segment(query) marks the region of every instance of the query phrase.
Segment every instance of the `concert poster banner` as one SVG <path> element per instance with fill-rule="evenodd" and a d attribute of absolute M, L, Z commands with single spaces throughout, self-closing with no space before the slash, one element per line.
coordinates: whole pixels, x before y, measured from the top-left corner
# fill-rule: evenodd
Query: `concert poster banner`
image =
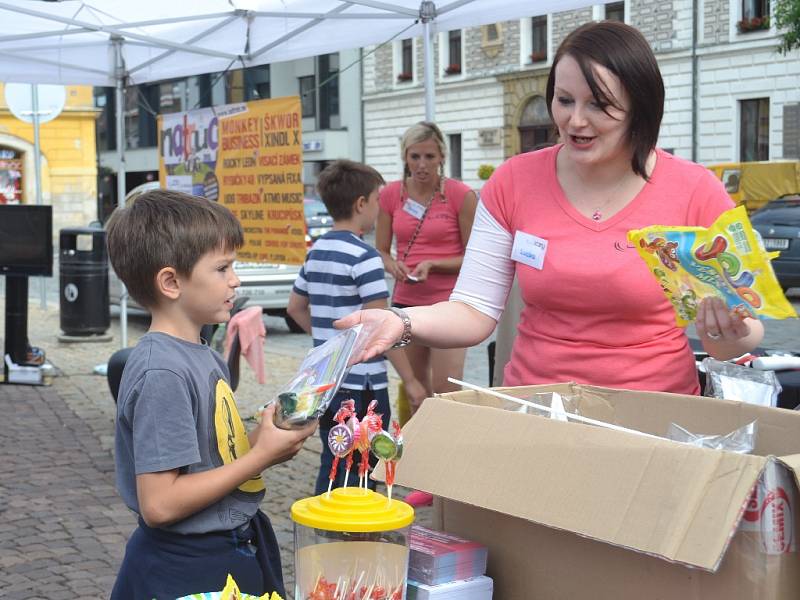
<path fill-rule="evenodd" d="M 283 97 L 198 109 L 186 112 L 159 115 L 158 122 L 159 174 L 161 186 L 221 202 L 235 214 L 244 228 L 246 242 L 237 257 L 239 261 L 265 263 L 302 264 L 306 254 L 302 175 L 301 105 L 299 97 Z"/>

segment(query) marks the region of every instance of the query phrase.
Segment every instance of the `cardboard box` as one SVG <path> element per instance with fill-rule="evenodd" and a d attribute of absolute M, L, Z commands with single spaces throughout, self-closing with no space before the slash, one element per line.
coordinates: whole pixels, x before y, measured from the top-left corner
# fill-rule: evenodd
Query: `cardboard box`
<path fill-rule="evenodd" d="M 557 392 L 580 414 L 663 437 L 672 421 L 693 432 L 723 434 L 758 419 L 757 446 L 752 456 L 709 450 L 573 422 L 565 422 L 519 412 L 510 402 L 467 390 L 428 399 L 404 429 L 405 453 L 397 471 L 397 483 L 437 495 L 435 527 L 482 543 L 489 547 L 488 575 L 493 579 L 498 600 L 580 599 L 781 600 L 800 598 L 800 555 L 797 551 L 800 515 L 788 500 L 797 496 L 795 468 L 800 470 L 800 413 L 701 397 L 616 390 L 571 384 L 502 389 L 508 394 L 531 400 L 536 393 Z M 783 500 L 780 524 L 785 534 L 779 554 L 767 554 L 761 533 L 736 530 L 761 475 L 770 460 L 773 456 L 788 468 L 789 495 Z"/>

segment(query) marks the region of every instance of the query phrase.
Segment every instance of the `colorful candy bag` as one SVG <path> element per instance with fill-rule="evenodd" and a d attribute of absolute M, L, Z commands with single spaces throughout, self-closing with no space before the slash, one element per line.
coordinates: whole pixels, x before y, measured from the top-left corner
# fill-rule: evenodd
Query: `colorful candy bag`
<path fill-rule="evenodd" d="M 731 310 L 743 316 L 765 319 L 780 319 L 798 316 L 785 297 L 773 271 L 770 260 L 778 256 L 780 252 L 766 252 L 759 236 L 752 227 L 744 207 L 739 206 L 721 214 L 710 228 L 675 226 L 653 226 L 628 232 L 628 240 L 634 244 L 675 309 L 677 325 L 682 327 L 695 320 L 699 301 L 705 297 L 715 295 L 724 299 Z"/>
<path fill-rule="evenodd" d="M 178 600 L 282 600 L 281 596 L 274 592 L 270 594 L 266 593 L 258 597 L 241 592 L 232 576 L 228 574 L 225 588 L 220 592 L 209 592 L 193 594 L 179 598 Z"/>

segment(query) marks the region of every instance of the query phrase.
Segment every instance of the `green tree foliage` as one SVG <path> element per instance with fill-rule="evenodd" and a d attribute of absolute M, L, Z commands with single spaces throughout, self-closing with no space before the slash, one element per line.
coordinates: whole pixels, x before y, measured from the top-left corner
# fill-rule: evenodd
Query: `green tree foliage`
<path fill-rule="evenodd" d="M 782 35 L 782 42 L 779 48 L 781 53 L 786 54 L 796 48 L 800 48 L 800 0 L 776 0 L 774 6 L 773 13 L 775 24 L 780 29 L 786 30 Z"/>

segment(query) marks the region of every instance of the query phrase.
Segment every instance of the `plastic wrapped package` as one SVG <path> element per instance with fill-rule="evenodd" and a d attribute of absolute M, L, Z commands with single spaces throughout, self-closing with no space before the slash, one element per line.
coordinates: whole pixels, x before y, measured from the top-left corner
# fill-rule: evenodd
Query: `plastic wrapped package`
<path fill-rule="evenodd" d="M 537 415 L 557 420 L 568 421 L 568 414 L 579 415 L 576 403 L 570 398 L 554 392 L 550 393 L 539 393 L 526 398 L 527 402 L 544 407 L 549 407 L 550 411 L 538 408 L 529 404 L 517 404 L 507 401 L 508 406 L 507 410 L 514 410 L 518 412 Z"/>
<path fill-rule="evenodd" d="M 447 533 L 416 525 L 411 527 L 410 545 L 409 580 L 428 585 L 436 585 L 452 581 L 467 579 L 484 575 L 487 567 L 488 549 L 484 545 Z"/>
<path fill-rule="evenodd" d="M 255 416 L 258 421 L 262 410 L 272 403 L 277 403 L 274 419 L 275 425 L 284 429 L 295 429 L 304 427 L 324 414 L 344 379 L 351 365 L 351 358 L 358 355 L 360 341 L 362 345 L 369 335 L 361 335 L 363 326 L 358 325 L 341 332 L 321 345 L 311 349 L 302 362 L 296 374 L 270 402 L 259 408 Z"/>
<path fill-rule="evenodd" d="M 732 400 L 737 400 L 761 406 L 770 407 L 777 407 L 778 397 L 783 389 L 774 371 L 760 370 L 720 361 L 709 357 L 702 360 L 702 368 L 706 373 L 706 396 Z"/>
<path fill-rule="evenodd" d="M 695 434 L 674 423 L 670 424 L 667 434 L 668 439 L 704 448 L 723 450 L 743 454 L 750 454 L 755 447 L 757 432 L 757 422 L 754 421 L 725 435 Z"/>

